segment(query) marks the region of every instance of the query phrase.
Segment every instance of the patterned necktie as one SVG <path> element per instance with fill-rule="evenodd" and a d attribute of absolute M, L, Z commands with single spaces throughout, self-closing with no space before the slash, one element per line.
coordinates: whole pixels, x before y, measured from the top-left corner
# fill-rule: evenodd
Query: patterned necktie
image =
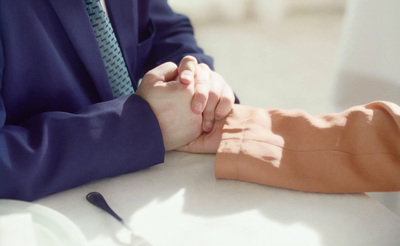
<path fill-rule="evenodd" d="M 103 9 L 99 0 L 85 0 L 87 10 L 97 41 L 105 66 L 108 75 L 108 79 L 112 88 L 113 94 L 115 98 L 120 96 L 134 93 L 134 89 L 127 69 L 119 46 L 111 24 Z"/>

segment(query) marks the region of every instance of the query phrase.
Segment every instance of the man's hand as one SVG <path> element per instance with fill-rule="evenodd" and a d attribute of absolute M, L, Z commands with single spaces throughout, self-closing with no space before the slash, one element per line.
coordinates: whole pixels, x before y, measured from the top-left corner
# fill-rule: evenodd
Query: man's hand
<path fill-rule="evenodd" d="M 233 103 L 234 105 L 235 97 L 233 91 L 223 78 L 222 76 L 211 70 L 205 63 L 198 64 L 197 59 L 191 56 L 185 56 L 182 60 L 179 66 L 179 80 L 182 84 L 187 85 L 194 84 L 194 95 L 191 104 L 192 111 L 197 114 L 203 114 L 202 130 L 209 133 L 213 128 L 214 120 L 218 120 L 223 118 L 228 115 L 231 110 Z"/>
<path fill-rule="evenodd" d="M 202 118 L 201 114 L 196 114 L 192 112 L 190 106 L 194 92 L 194 83 L 186 85 L 176 81 L 178 74 L 178 68 L 172 61 L 161 65 L 148 72 L 143 78 L 141 83 L 136 93 L 149 103 L 153 111 L 159 122 L 163 137 L 164 144 L 166 151 L 176 149 L 194 140 L 201 134 L 202 130 L 201 126 L 202 122 Z"/>
<path fill-rule="evenodd" d="M 222 131 L 225 124 L 225 118 L 223 118 L 223 119 L 215 121 L 214 126 L 211 132 L 205 132 L 202 134 L 196 139 L 186 145 L 181 147 L 176 150 L 180 151 L 194 153 L 216 153 L 219 147 L 222 137 Z"/>

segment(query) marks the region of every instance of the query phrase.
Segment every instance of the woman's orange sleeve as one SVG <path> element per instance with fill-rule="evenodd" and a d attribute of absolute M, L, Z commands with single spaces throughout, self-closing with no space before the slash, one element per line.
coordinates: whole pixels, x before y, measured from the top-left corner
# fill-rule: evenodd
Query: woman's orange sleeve
<path fill-rule="evenodd" d="M 400 191 L 400 106 L 387 102 L 374 102 L 369 104 L 351 108 L 341 113 L 316 116 L 312 116 L 300 110 L 268 110 L 239 105 L 235 105 L 231 113 L 226 119 L 221 140 L 216 158 L 215 172 L 216 178 L 231 179 L 302 191 L 332 193 L 351 193 L 381 191 Z"/>

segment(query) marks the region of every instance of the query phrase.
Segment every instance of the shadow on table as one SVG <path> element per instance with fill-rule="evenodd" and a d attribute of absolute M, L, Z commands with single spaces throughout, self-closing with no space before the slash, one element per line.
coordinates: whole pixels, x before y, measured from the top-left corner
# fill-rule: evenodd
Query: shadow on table
<path fill-rule="evenodd" d="M 139 211 L 155 203 L 160 204 L 183 192 L 182 213 L 202 218 L 219 218 L 251 211 L 257 212 L 267 220 L 287 226 L 302 225 L 315 232 L 318 236 L 319 245 L 333 246 L 340 245 L 348 245 L 350 235 L 364 235 L 360 239 L 360 245 L 371 245 L 371 241 L 379 237 L 386 236 L 379 242 L 389 246 L 391 241 L 400 237 L 392 235 L 395 228 L 387 228 L 381 218 L 383 210 L 375 211 L 377 205 L 369 200 L 366 195 L 328 195 L 299 192 L 236 181 L 226 180 L 215 180 L 214 175 L 214 155 L 193 155 L 176 152 L 167 153 L 166 159 L 167 163 L 142 171 L 93 183 L 73 190 L 60 193 L 44 199 L 41 203 L 61 212 L 75 222 L 81 229 L 89 241 L 105 235 L 110 235 L 115 243 L 119 245 L 136 245 L 123 242 L 115 236 L 119 230 L 115 221 L 101 211 L 85 201 L 86 194 L 94 189 L 104 195 L 113 209 L 122 217 L 128 220 Z M 161 216 L 152 216 L 149 226 L 166 223 Z M 152 245 L 139 237 L 134 236 L 130 242 L 140 241 L 146 245 Z M 57 195 L 71 202 L 63 203 L 57 202 Z M 375 231 L 378 223 L 382 231 Z"/>

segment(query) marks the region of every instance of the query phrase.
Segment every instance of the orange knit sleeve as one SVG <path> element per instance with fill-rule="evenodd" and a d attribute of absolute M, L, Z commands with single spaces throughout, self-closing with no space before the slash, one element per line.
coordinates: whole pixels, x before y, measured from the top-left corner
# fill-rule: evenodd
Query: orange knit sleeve
<path fill-rule="evenodd" d="M 239 105 L 235 105 L 231 113 L 227 118 L 223 128 L 222 138 L 216 158 L 215 172 L 216 178 L 232 179 L 303 191 L 331 193 L 350 193 L 380 191 L 400 191 L 400 106 L 387 102 L 374 102 L 369 104 L 351 108 L 341 113 L 316 116 L 312 116 L 300 110 L 268 110 Z"/>

